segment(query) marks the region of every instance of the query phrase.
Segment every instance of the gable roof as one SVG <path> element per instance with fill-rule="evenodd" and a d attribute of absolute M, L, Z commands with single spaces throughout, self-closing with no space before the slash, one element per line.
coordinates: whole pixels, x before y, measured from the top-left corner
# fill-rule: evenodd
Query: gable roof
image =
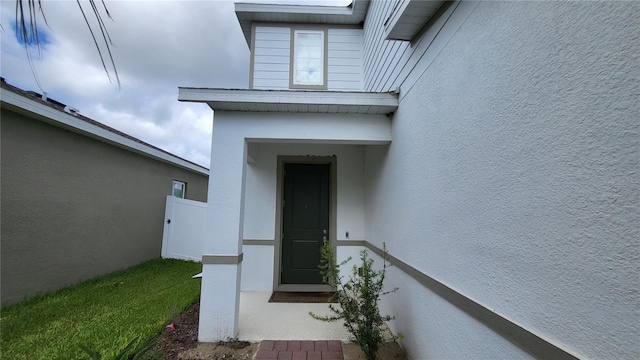
<path fill-rule="evenodd" d="M 364 23 L 370 0 L 353 0 L 352 3 L 346 6 L 321 6 L 299 5 L 262 4 L 244 3 L 235 3 L 235 11 L 248 45 L 250 46 L 251 42 L 251 31 L 253 22 L 278 23 L 302 23 L 325 24 L 361 25 Z"/>
<path fill-rule="evenodd" d="M 44 98 L 41 94 L 31 91 L 25 91 L 7 83 L 4 78 L 0 78 L 1 98 L 2 107 L 31 117 L 58 127 L 63 128 L 130 151 L 204 175 L 209 175 L 209 170 L 193 162 L 180 157 L 118 130 L 73 111 L 69 112 L 65 111 L 66 105 L 58 101 L 48 98 Z"/>

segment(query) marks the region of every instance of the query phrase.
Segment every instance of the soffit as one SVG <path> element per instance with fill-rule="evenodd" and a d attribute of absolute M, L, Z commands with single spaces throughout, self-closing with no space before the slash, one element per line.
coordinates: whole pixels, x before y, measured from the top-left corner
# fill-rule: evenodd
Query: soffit
<path fill-rule="evenodd" d="M 384 24 L 385 28 L 384 35 L 386 40 L 412 40 L 414 36 L 418 33 L 445 2 L 441 0 L 432 0 L 428 1 L 420 0 L 400 0 L 395 5 L 390 16 L 386 19 Z"/>
<path fill-rule="evenodd" d="M 382 93 L 358 92 L 313 91 L 267 90 L 194 88 L 180 87 L 178 100 L 188 102 L 200 102 L 207 103 L 212 110 L 255 112 L 280 112 L 303 113 L 367 114 L 388 114 L 396 111 L 398 104 L 398 94 L 390 92 Z"/>
<path fill-rule="evenodd" d="M 248 45 L 250 45 L 251 41 L 251 31 L 252 23 L 256 22 L 271 23 L 302 23 L 325 24 L 360 25 L 364 22 L 369 4 L 369 0 L 354 0 L 349 6 L 321 6 L 299 5 L 258 4 L 244 3 L 235 3 L 235 11 Z"/>

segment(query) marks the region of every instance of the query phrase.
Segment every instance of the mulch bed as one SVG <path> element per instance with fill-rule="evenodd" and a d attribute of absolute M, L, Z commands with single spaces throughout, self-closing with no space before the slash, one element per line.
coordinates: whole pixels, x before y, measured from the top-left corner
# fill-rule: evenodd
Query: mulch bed
<path fill-rule="evenodd" d="M 171 322 L 173 328 L 168 327 L 164 329 L 158 337 L 152 351 L 162 356 L 163 360 L 214 360 L 218 359 L 241 360 L 246 360 L 252 358 L 257 349 L 257 345 L 244 341 L 233 339 L 216 343 L 198 343 L 198 326 L 200 303 L 196 302 L 190 308 L 173 318 Z"/>
<path fill-rule="evenodd" d="M 198 328 L 200 304 L 201 303 L 197 302 L 188 309 L 175 317 L 172 321 L 175 329 L 165 328 L 158 337 L 154 350 L 162 355 L 165 360 L 171 360 L 178 359 L 178 355 L 182 352 L 197 347 L 198 343 Z"/>
<path fill-rule="evenodd" d="M 234 360 L 250 360 L 258 349 L 258 344 L 253 344 L 235 339 L 215 344 L 207 343 L 198 344 L 198 326 L 200 303 L 196 302 L 188 309 L 171 320 L 175 329 L 165 328 L 158 337 L 155 345 L 152 350 L 166 360 L 214 360 L 219 359 Z M 407 356 L 403 349 L 395 342 L 383 344 L 378 355 L 378 359 L 391 360 L 406 360 Z M 352 360 L 364 360 L 365 358 L 358 346 L 353 344 L 343 344 L 344 358 Z"/>

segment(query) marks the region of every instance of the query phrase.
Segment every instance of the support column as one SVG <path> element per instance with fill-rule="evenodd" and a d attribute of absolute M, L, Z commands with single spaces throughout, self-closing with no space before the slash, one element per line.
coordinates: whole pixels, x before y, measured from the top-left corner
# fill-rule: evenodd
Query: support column
<path fill-rule="evenodd" d="M 241 277 L 244 189 L 246 158 L 245 139 L 225 130 L 225 121 L 216 116 L 212 139 L 212 151 L 209 182 L 206 232 L 203 245 L 203 267 L 198 341 L 203 342 L 213 342 L 238 336 L 240 281 Z"/>
<path fill-rule="evenodd" d="M 198 342 L 214 342 L 234 338 L 238 336 L 240 283 L 242 254 L 236 257 L 208 255 L 203 255 L 203 265 Z"/>

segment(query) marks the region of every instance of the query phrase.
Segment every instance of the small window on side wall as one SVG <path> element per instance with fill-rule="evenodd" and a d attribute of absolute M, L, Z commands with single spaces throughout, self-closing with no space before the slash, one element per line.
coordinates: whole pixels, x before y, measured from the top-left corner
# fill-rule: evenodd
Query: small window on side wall
<path fill-rule="evenodd" d="M 175 181 L 174 179 L 172 189 L 172 195 L 175 197 L 181 198 L 185 198 L 186 190 L 186 183 L 181 181 Z"/>
<path fill-rule="evenodd" d="M 295 29 L 293 32 L 292 57 L 291 78 L 291 88 L 326 89 L 326 60 L 325 37 L 326 35 L 324 30 L 301 30 Z"/>

